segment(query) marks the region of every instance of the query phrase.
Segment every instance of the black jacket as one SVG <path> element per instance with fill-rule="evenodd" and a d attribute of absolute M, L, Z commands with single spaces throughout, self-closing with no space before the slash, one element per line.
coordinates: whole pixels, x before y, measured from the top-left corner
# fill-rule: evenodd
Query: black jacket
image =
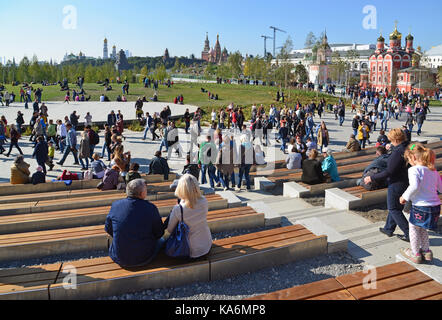
<path fill-rule="evenodd" d="M 304 183 L 311 185 L 319 184 L 324 182 L 324 177 L 321 165 L 321 163 L 317 160 L 315 160 L 307 159 L 303 161 L 302 166 L 302 171 L 303 169 L 301 180 Z"/>
<path fill-rule="evenodd" d="M 149 165 L 149 168 L 148 175 L 161 174 L 165 175 L 164 176 L 165 180 L 168 180 L 168 175 L 170 171 L 167 161 L 167 160 L 161 157 L 154 157 Z"/>
<path fill-rule="evenodd" d="M 392 151 L 387 163 L 387 168 L 386 170 L 372 176 L 372 180 L 379 180 L 381 181 L 387 179 L 389 185 L 396 183 L 404 183 L 408 184 L 408 167 L 403 155 L 410 142 L 406 141 L 396 147 L 392 147 Z"/>

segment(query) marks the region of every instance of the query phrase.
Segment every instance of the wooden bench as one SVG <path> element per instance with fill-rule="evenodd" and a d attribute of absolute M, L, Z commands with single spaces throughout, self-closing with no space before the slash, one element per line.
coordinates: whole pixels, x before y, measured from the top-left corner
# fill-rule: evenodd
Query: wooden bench
<path fill-rule="evenodd" d="M 78 209 L 60 210 L 47 212 L 16 215 L 10 215 L 0 216 L 0 234 L 6 234 L 33 231 L 54 229 L 103 224 L 111 206 L 102 206 L 93 208 L 89 207 Z M 215 194 L 205 196 L 209 204 L 209 210 L 213 210 L 224 209 L 228 207 L 228 201 L 219 195 Z M 152 201 L 158 208 L 160 215 L 167 216 L 176 204 L 176 198 Z"/>
<path fill-rule="evenodd" d="M 40 258 L 53 255 L 71 253 L 101 250 L 107 250 L 110 242 L 110 238 L 104 229 L 104 225 L 96 225 L 93 226 L 30 232 L 4 235 L 0 235 L 0 261 L 8 261 L 35 258 Z M 213 233 L 231 230 L 250 228 L 264 227 L 265 222 L 264 213 L 259 213 L 250 207 L 238 207 L 212 211 L 209 211 L 207 218 L 209 227 Z"/>
<path fill-rule="evenodd" d="M 364 280 L 368 274 L 363 272 L 341 276 L 336 278 L 332 278 L 308 284 L 255 297 L 247 300 L 442 300 L 442 285 L 419 271 L 405 261 L 393 264 L 376 268 L 376 289 L 364 289 Z M 373 284 L 369 282 L 368 285 Z"/>
<path fill-rule="evenodd" d="M 387 188 L 369 191 L 360 186 L 355 186 L 348 188 L 344 188 L 341 190 L 337 190 L 335 186 L 324 192 L 326 193 L 325 200 L 326 205 L 337 209 L 347 210 L 351 210 L 365 207 L 375 205 L 386 202 L 387 198 L 388 190 Z M 436 169 L 441 170 L 442 168 L 442 158 L 438 158 L 436 161 Z M 440 175 L 442 175 L 442 171 L 438 171 Z"/>
<path fill-rule="evenodd" d="M 327 252 L 327 237 L 315 235 L 299 224 L 287 227 L 270 230 L 214 241 L 211 252 L 204 258 L 193 262 L 184 261 L 168 258 L 161 254 L 149 266 L 129 270 L 121 268 L 108 257 L 55 264 L 43 266 L 23 268 L 8 270 L 0 270 L 0 299 L 92 299 L 149 289 L 153 289 L 178 286 L 200 281 L 205 282 L 224 278 L 265 268 L 313 257 Z M 69 289 L 70 281 L 69 272 L 73 267 L 76 272 L 76 289 Z"/>
<path fill-rule="evenodd" d="M 98 190 L 95 185 L 95 187 L 75 190 L 71 190 L 48 192 L 34 193 L 3 196 L 0 196 L 0 204 L 7 204 L 24 202 L 39 201 L 44 201 L 62 199 L 66 199 L 79 198 L 87 196 L 99 196 L 121 194 L 125 193 L 125 190 L 114 190 L 102 191 Z M 170 187 L 172 183 L 168 181 L 164 182 L 159 182 L 151 183 L 147 184 L 147 189 L 148 193 L 164 193 L 172 191 Z"/>
<path fill-rule="evenodd" d="M 72 181 L 71 185 L 67 186 L 63 181 L 51 182 L 35 185 L 31 184 L 27 184 L 13 185 L 9 183 L 0 183 L 0 196 L 16 195 L 25 194 L 40 193 L 62 191 L 76 190 L 96 188 L 96 186 L 102 181 L 99 179 L 87 180 L 89 181 L 84 180 Z M 176 173 L 171 173 L 168 180 L 164 181 L 164 175 L 142 175 L 142 178 L 146 180 L 149 183 L 169 182 L 169 186 L 177 177 Z"/>

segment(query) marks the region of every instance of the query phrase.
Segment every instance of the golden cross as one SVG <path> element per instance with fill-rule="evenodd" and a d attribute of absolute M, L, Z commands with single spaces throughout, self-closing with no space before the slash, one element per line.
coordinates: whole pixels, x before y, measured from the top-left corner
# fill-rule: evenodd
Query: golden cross
<path fill-rule="evenodd" d="M 395 20 L 395 29 L 397 29 L 398 24 L 398 20 Z"/>

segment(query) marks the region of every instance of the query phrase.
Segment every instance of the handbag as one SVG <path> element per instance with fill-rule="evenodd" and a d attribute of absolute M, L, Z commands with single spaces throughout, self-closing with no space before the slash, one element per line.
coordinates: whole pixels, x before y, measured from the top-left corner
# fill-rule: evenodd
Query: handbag
<path fill-rule="evenodd" d="M 179 204 L 181 212 L 181 220 L 178 224 L 175 229 L 170 236 L 166 243 L 166 247 L 165 252 L 167 256 L 175 258 L 190 258 L 190 247 L 188 242 L 188 238 L 189 228 L 184 222 L 183 217 L 183 207 Z"/>

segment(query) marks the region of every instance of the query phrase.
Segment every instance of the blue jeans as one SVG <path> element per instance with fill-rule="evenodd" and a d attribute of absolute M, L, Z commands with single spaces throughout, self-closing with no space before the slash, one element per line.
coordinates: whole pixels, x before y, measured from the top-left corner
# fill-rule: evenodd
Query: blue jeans
<path fill-rule="evenodd" d="M 166 149 L 167 152 L 169 148 L 168 145 L 167 140 L 162 140 L 161 143 L 159 151 L 161 152 L 163 147 L 163 145 Z"/>
<path fill-rule="evenodd" d="M 339 123 L 341 127 L 344 122 L 345 120 L 345 117 L 341 116 L 339 116 Z"/>
<path fill-rule="evenodd" d="M 209 180 L 211 188 L 215 189 L 215 181 L 217 181 L 217 178 L 215 172 L 216 172 L 216 168 L 211 164 L 205 165 L 203 164 L 201 168 L 201 184 L 207 184 L 206 173 L 207 172 L 209 176 Z"/>
<path fill-rule="evenodd" d="M 314 129 L 309 127 L 308 126 L 306 135 L 305 137 L 305 141 L 309 136 L 310 134 L 312 139 L 314 142 Z"/>
<path fill-rule="evenodd" d="M 230 189 L 229 188 L 229 175 L 221 173 L 219 175 L 219 180 L 224 188 Z M 232 184 L 234 187 L 234 181 L 233 179 Z"/>
<path fill-rule="evenodd" d="M 82 167 L 83 168 L 88 169 L 89 164 L 89 160 L 90 159 L 86 158 L 85 159 L 86 166 L 84 163 L 82 158 L 79 158 L 80 163 Z"/>
<path fill-rule="evenodd" d="M 90 154 L 89 158 L 90 158 L 92 162 L 93 160 L 93 158 L 92 157 L 94 153 L 95 147 L 95 145 L 90 145 Z"/>
<path fill-rule="evenodd" d="M 418 124 L 420 123 L 416 124 L 418 125 L 417 134 L 420 135 L 422 131 L 422 129 L 423 123 Z"/>
<path fill-rule="evenodd" d="M 285 152 L 286 146 L 286 142 L 287 144 L 288 139 L 284 138 L 282 138 L 281 151 Z"/>
<path fill-rule="evenodd" d="M 250 184 L 250 170 L 252 166 L 251 164 L 247 164 L 245 165 L 241 165 L 240 169 L 239 170 L 239 177 L 238 188 L 241 188 L 242 180 L 243 176 L 245 177 L 247 189 L 251 189 Z"/>
<path fill-rule="evenodd" d="M 143 141 L 144 140 L 145 140 L 147 136 L 147 132 L 148 133 L 150 129 L 147 125 L 144 131 Z"/>
<path fill-rule="evenodd" d="M 65 150 L 62 160 L 60 162 L 61 165 L 63 165 L 66 159 L 70 152 L 72 152 L 74 157 L 75 163 L 78 164 L 79 160 L 78 162 L 77 151 L 73 152 L 69 146 L 68 145 L 65 149 Z"/>
<path fill-rule="evenodd" d="M 388 185 L 387 203 L 389 212 L 386 223 L 384 229 L 391 233 L 395 232 L 397 225 L 402 230 L 407 237 L 409 236 L 409 224 L 403 213 L 404 206 L 400 204 L 399 200 L 402 195 L 408 187 L 408 183 L 398 182 Z"/>
<path fill-rule="evenodd" d="M 105 152 L 108 151 L 108 159 L 110 159 L 110 155 L 108 150 L 107 149 L 107 144 L 105 143 L 104 142 L 101 153 L 101 157 L 104 158 Z"/>
<path fill-rule="evenodd" d="M 387 131 L 388 120 L 382 120 L 381 123 L 381 130 Z"/>

